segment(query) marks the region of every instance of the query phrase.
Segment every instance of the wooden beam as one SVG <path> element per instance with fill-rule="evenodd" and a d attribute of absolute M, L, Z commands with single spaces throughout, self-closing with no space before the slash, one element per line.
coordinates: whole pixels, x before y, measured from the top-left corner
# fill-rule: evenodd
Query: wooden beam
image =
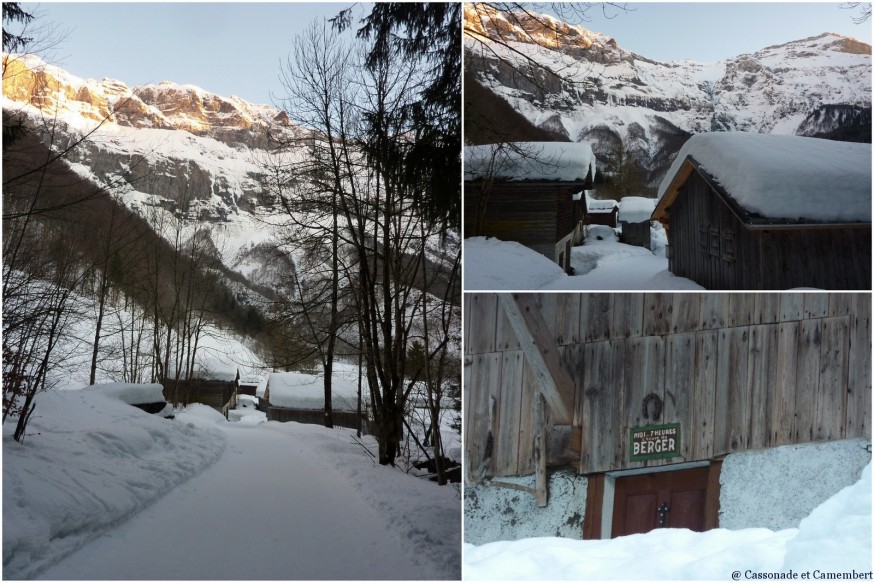
<path fill-rule="evenodd" d="M 550 408 L 556 425 L 571 424 L 573 417 L 574 393 L 574 381 L 562 363 L 558 348 L 541 315 L 534 295 L 510 294 L 499 294 L 499 301 L 520 343 L 532 372 L 540 387 L 541 392 Z"/>
<path fill-rule="evenodd" d="M 546 463 L 548 454 L 547 449 L 547 435 L 546 417 L 544 409 L 544 400 L 541 392 L 535 399 L 535 419 L 536 427 L 534 441 L 535 473 L 535 501 L 538 507 L 544 507 L 548 505 L 548 479 L 546 471 Z"/>

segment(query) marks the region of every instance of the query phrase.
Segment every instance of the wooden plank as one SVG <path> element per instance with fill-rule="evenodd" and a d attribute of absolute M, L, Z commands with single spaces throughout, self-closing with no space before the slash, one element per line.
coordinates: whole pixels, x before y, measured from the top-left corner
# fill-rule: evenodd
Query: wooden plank
<path fill-rule="evenodd" d="M 701 294 L 695 293 L 674 293 L 673 296 L 673 310 L 670 329 L 672 333 L 678 333 L 693 332 L 697 330 L 700 318 L 700 312 Z"/>
<path fill-rule="evenodd" d="M 583 346 L 585 362 L 589 363 L 584 370 L 580 404 L 580 424 L 582 428 L 583 437 L 581 446 L 580 471 L 586 473 L 616 469 L 622 466 L 621 429 L 623 420 L 621 415 L 624 381 L 624 340 L 588 343 Z"/>
<path fill-rule="evenodd" d="M 681 424 L 681 447 L 680 452 L 685 461 L 692 459 L 692 444 L 691 439 L 697 435 L 692 430 L 694 421 L 692 416 L 695 388 L 695 368 L 696 346 L 695 333 L 673 334 L 666 337 L 666 346 L 665 351 L 666 361 L 665 368 L 664 411 L 662 418 L 658 423 L 672 423 L 676 422 Z"/>
<path fill-rule="evenodd" d="M 715 397 L 718 357 L 718 331 L 700 331 L 695 334 L 695 387 L 692 405 L 692 421 L 686 433 L 689 437 L 691 448 L 690 455 L 693 460 L 705 460 L 713 457 L 713 439 L 716 413 L 715 408 Z"/>
<path fill-rule="evenodd" d="M 753 323 L 758 324 L 768 324 L 780 322 L 780 294 L 772 293 L 755 293 L 755 305 Z"/>
<path fill-rule="evenodd" d="M 828 296 L 829 300 L 828 315 L 832 317 L 847 316 L 852 316 L 855 309 L 855 296 L 858 294 L 846 293 L 829 293 Z"/>
<path fill-rule="evenodd" d="M 756 294 L 750 293 L 733 293 L 729 295 L 729 310 L 728 325 L 731 327 L 750 325 L 754 321 L 755 303 Z"/>
<path fill-rule="evenodd" d="M 584 378 L 586 363 L 584 351 L 584 344 L 574 344 L 559 348 L 560 359 L 565 369 L 571 377 L 573 382 L 574 403 L 572 425 L 578 427 L 582 426 L 582 399 Z"/>
<path fill-rule="evenodd" d="M 498 308 L 497 313 L 496 340 L 496 349 L 502 351 L 521 350 L 521 344 L 508 320 L 506 313 L 502 310 Z"/>
<path fill-rule="evenodd" d="M 469 318 L 470 324 L 468 331 L 468 340 L 469 354 L 482 354 L 496 352 L 496 342 L 497 308 L 498 294 L 471 294 Z"/>
<path fill-rule="evenodd" d="M 821 321 L 822 339 L 820 357 L 820 375 L 814 403 L 813 441 L 829 441 L 846 438 L 845 418 L 847 403 L 848 362 L 849 350 L 849 317 L 845 317 L 825 318 Z"/>
<path fill-rule="evenodd" d="M 540 308 L 536 301 L 535 296 L 523 294 L 499 294 L 500 305 L 506 313 L 516 335 L 520 339 L 527 361 L 540 385 L 540 389 L 549 407 L 556 424 L 570 424 L 573 418 L 574 390 L 574 382 L 561 362 L 557 347 L 540 313 Z"/>
<path fill-rule="evenodd" d="M 644 299 L 645 294 L 641 293 L 619 293 L 613 294 L 613 325 L 611 338 L 621 338 L 638 337 L 642 335 L 643 325 Z"/>
<path fill-rule="evenodd" d="M 776 377 L 771 402 L 770 427 L 770 446 L 777 446 L 793 443 L 794 433 L 796 402 L 796 380 L 798 369 L 798 352 L 800 328 L 800 323 L 796 321 L 782 323 L 777 325 L 777 334 Z"/>
<path fill-rule="evenodd" d="M 584 294 L 570 293 L 564 293 L 560 294 L 556 294 L 556 328 L 557 332 L 556 343 L 561 346 L 580 343 L 581 335 L 581 326 L 584 315 L 581 311 L 581 299 Z"/>
<path fill-rule="evenodd" d="M 747 449 L 760 449 L 769 446 L 771 438 L 770 431 L 773 393 L 776 387 L 777 375 L 778 325 L 774 324 L 750 326 L 750 331 L 748 373 L 748 381 L 750 396 L 750 409 L 749 442 L 746 446 Z"/>
<path fill-rule="evenodd" d="M 829 308 L 829 293 L 802 293 L 804 299 L 803 318 L 823 318 L 828 316 Z"/>
<path fill-rule="evenodd" d="M 871 308 L 871 294 L 864 294 L 852 294 L 853 312 L 851 317 L 849 334 L 850 346 L 846 429 L 847 437 L 871 437 L 872 377 L 871 355 L 872 349 Z"/>
<path fill-rule="evenodd" d="M 719 331 L 717 377 L 715 406 L 716 420 L 714 431 L 714 456 L 746 449 L 749 439 L 749 422 L 750 400 L 747 371 L 748 357 L 749 327 L 724 328 Z"/>
<path fill-rule="evenodd" d="M 535 467 L 533 447 L 536 424 L 535 415 L 535 400 L 539 392 L 539 385 L 527 361 L 523 358 L 523 384 L 522 407 L 520 421 L 518 464 L 520 474 L 527 475 L 534 473 Z"/>
<path fill-rule="evenodd" d="M 466 390 L 469 395 L 469 408 L 465 413 L 465 424 L 466 432 L 464 436 L 466 457 L 469 461 L 468 468 L 469 473 L 474 475 L 482 469 L 489 476 L 494 475 L 494 444 L 500 429 L 496 418 L 494 426 L 490 424 L 491 399 L 495 400 L 497 409 L 501 379 L 501 353 L 477 354 L 471 357 L 473 360 L 470 385 Z M 487 447 L 489 431 L 492 433 L 492 451 L 488 452 Z"/>
<path fill-rule="evenodd" d="M 644 313 L 643 336 L 661 336 L 666 335 L 670 331 L 673 308 L 673 294 L 667 293 L 646 293 L 644 301 Z"/>
<path fill-rule="evenodd" d="M 462 311 L 463 330 L 464 354 L 471 354 L 471 345 L 469 332 L 470 328 L 470 316 L 472 312 L 471 305 L 471 301 L 473 294 L 463 293 L 463 313 Z"/>
<path fill-rule="evenodd" d="M 780 316 L 779 320 L 782 322 L 788 321 L 801 320 L 803 315 L 804 297 L 801 293 L 786 292 L 780 294 Z"/>
<path fill-rule="evenodd" d="M 584 295 L 582 306 L 584 317 L 581 335 L 585 342 L 608 340 L 612 336 L 613 314 L 613 294 L 603 293 L 593 293 Z"/>
<path fill-rule="evenodd" d="M 500 432 L 494 436 L 495 442 L 495 447 L 493 455 L 495 462 L 494 476 L 519 475 L 518 459 L 523 386 L 523 369 L 524 353 L 520 350 L 502 353 L 502 362 L 499 406 L 497 415 Z"/>
<path fill-rule="evenodd" d="M 728 294 L 705 293 L 701 295 L 701 301 L 699 329 L 704 330 L 724 328 L 728 324 L 730 295 Z"/>
<path fill-rule="evenodd" d="M 546 463 L 548 455 L 546 448 L 546 437 L 548 430 L 546 420 L 546 405 L 542 393 L 536 397 L 535 404 L 535 412 L 536 430 L 534 444 L 534 455 L 536 464 L 535 481 L 535 501 L 538 507 L 543 507 L 547 506 L 548 502 Z"/>
<path fill-rule="evenodd" d="M 809 442 L 813 439 L 814 429 L 814 405 L 818 388 L 821 346 L 821 319 L 801 320 L 800 325 L 796 384 L 795 425 L 793 432 L 793 443 L 802 443 Z"/>
<path fill-rule="evenodd" d="M 556 328 L 557 310 L 557 294 L 517 294 L 523 296 L 535 303 L 539 306 L 539 312 L 543 322 L 548 330 L 550 337 L 554 339 L 558 337 L 558 333 Z"/>
<path fill-rule="evenodd" d="M 624 420 L 620 437 L 623 462 L 629 458 L 628 430 L 633 427 L 659 423 L 659 419 L 654 419 L 652 415 L 644 416 L 643 401 L 648 394 L 655 393 L 664 403 L 664 339 L 660 337 L 629 338 L 626 343 L 625 378 L 625 397 L 622 404 Z M 623 464 L 627 467 L 638 467 L 644 465 L 653 465 L 646 462 L 637 462 L 633 464 Z"/>

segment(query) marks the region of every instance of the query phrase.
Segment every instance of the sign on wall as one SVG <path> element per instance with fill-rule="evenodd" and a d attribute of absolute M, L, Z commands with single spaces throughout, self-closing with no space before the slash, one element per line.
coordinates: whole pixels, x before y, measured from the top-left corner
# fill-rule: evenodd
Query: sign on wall
<path fill-rule="evenodd" d="M 676 457 L 680 455 L 680 445 L 681 433 L 679 423 L 653 425 L 630 428 L 630 461 L 642 461 Z"/>

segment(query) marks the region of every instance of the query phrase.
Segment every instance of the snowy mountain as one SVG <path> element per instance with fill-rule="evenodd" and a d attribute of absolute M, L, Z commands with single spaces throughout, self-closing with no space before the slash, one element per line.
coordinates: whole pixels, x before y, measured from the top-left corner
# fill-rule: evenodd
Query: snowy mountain
<path fill-rule="evenodd" d="M 614 38 L 543 15 L 516 13 L 509 15 L 478 5 L 466 5 L 465 65 L 475 78 L 535 125 L 577 141 L 593 141 L 600 155 L 611 156 L 620 146 L 629 152 L 647 172 L 649 186 L 657 184 L 680 145 L 691 133 L 728 130 L 838 138 L 856 141 L 870 141 L 871 113 L 871 46 L 851 38 L 829 33 L 766 48 L 756 52 L 713 63 L 694 61 L 659 62 L 623 49 Z"/>
<path fill-rule="evenodd" d="M 41 138 L 56 150 L 65 148 L 87 133 L 89 137 L 70 151 L 65 158 L 71 168 L 85 180 L 109 190 L 119 201 L 154 225 L 165 224 L 173 217 L 189 221 L 196 220 L 209 225 L 216 252 L 226 267 L 252 279 L 251 284 L 272 287 L 278 282 L 263 270 L 264 249 L 260 246 L 272 233 L 269 223 L 272 200 L 263 188 L 268 160 L 268 137 L 285 140 L 306 135 L 304 130 L 293 125 L 283 111 L 264 105 L 255 105 L 236 97 L 223 97 L 191 85 L 168 83 L 132 87 L 113 79 L 81 79 L 31 56 L 10 59 L 4 79 L 3 106 L 5 111 L 22 111 L 44 128 Z"/>

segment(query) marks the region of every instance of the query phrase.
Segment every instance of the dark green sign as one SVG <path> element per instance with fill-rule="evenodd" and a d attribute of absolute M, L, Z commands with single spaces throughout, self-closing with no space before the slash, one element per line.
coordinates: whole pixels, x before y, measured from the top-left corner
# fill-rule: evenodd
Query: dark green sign
<path fill-rule="evenodd" d="M 670 424 L 654 425 L 630 428 L 630 461 L 641 461 L 676 457 L 680 455 L 680 424 L 675 422 Z"/>

